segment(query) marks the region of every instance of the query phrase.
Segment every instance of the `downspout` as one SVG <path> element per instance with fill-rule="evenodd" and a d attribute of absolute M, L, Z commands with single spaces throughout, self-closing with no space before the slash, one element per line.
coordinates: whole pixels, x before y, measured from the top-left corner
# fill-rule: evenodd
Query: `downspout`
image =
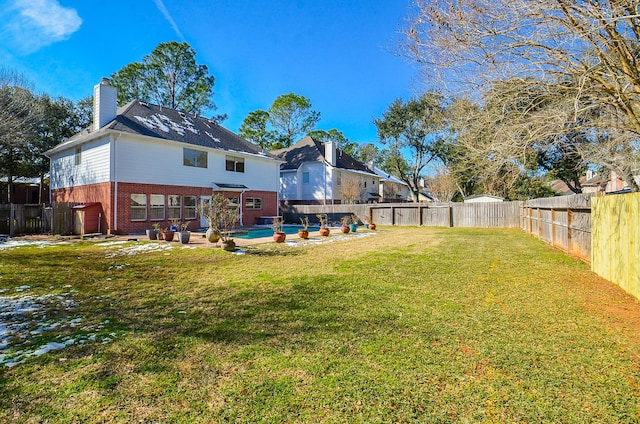
<path fill-rule="evenodd" d="M 114 161 L 113 159 L 114 168 L 113 172 L 114 178 L 114 194 L 113 209 L 114 225 L 113 232 L 118 232 L 118 181 L 117 168 L 118 170 L 117 163 L 117 140 L 122 135 L 120 131 L 113 140 L 113 153 Z"/>
<path fill-rule="evenodd" d="M 244 226 L 243 224 L 244 206 L 243 196 L 245 192 L 245 190 L 242 190 L 240 193 L 240 220 L 239 218 L 240 226 L 242 227 Z"/>

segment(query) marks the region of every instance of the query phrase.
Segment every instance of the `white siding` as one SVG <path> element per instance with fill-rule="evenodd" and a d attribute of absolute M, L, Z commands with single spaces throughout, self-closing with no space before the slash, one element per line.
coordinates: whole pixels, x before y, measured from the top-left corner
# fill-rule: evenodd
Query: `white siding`
<path fill-rule="evenodd" d="M 309 163 L 301 165 L 301 170 L 299 182 L 302 184 L 301 193 L 301 200 L 325 200 L 325 188 L 326 190 L 326 199 L 331 199 L 331 172 L 325 172 L 325 166 L 321 163 Z M 309 183 L 302 183 L 302 172 L 309 172 Z"/>
<path fill-rule="evenodd" d="M 282 172 L 280 180 L 280 200 L 297 200 L 297 176 L 295 172 Z"/>
<path fill-rule="evenodd" d="M 230 153 L 190 145 L 159 141 L 146 138 L 134 137 L 123 134 L 117 141 L 115 150 L 117 173 L 115 177 L 120 182 L 128 182 L 182 186 L 211 187 L 213 183 L 242 184 L 253 190 L 278 191 L 279 183 L 279 162 L 267 158 L 263 158 L 236 152 Z M 207 168 L 192 167 L 183 165 L 183 151 L 184 147 L 208 152 Z M 225 170 L 225 159 L 227 155 L 243 157 L 245 161 L 245 172 L 233 172 Z"/>
<path fill-rule="evenodd" d="M 110 168 L 109 164 L 111 147 L 110 142 L 110 138 L 107 136 L 77 147 L 81 147 L 81 162 L 77 166 L 75 162 L 75 147 L 56 154 L 51 159 L 51 180 L 50 185 L 52 189 L 58 189 L 68 187 L 79 186 L 106 182 L 110 181 Z"/>

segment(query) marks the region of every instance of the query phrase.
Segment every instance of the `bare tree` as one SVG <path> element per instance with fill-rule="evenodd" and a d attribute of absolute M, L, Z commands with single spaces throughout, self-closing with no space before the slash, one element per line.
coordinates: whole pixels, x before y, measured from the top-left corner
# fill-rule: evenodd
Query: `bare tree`
<path fill-rule="evenodd" d="M 520 116 L 502 116 L 501 126 L 492 126 L 509 133 L 497 143 L 516 143 L 523 153 L 535 143 L 568 140 L 575 134 L 583 135 L 580 151 L 584 161 L 598 164 L 616 171 L 634 191 L 640 189 L 632 174 L 639 172 L 640 104 L 640 63 L 640 20 L 638 0 L 614 1 L 577 1 L 559 0 L 545 1 L 509 0 L 417 0 L 414 15 L 406 31 L 408 54 L 422 65 L 427 78 L 445 81 L 453 88 L 475 88 L 487 92 L 497 84 L 510 83 L 520 91 L 541 93 L 528 99 L 546 100 L 545 105 L 535 102 L 519 108 Z M 501 121 L 493 117 L 493 124 Z"/>
<path fill-rule="evenodd" d="M 11 194 L 13 190 L 13 178 L 26 172 L 27 160 L 31 155 L 35 135 L 36 125 L 41 119 L 41 112 L 36 98 L 31 91 L 28 83 L 22 75 L 12 70 L 5 68 L 0 68 L 0 175 L 8 177 L 8 200 L 11 204 Z"/>
<path fill-rule="evenodd" d="M 458 190 L 454 176 L 449 171 L 445 166 L 437 168 L 435 176 L 427 178 L 427 184 L 430 190 L 437 199 L 438 201 L 445 202 L 449 202 Z"/>
<path fill-rule="evenodd" d="M 362 181 L 360 178 L 350 176 L 342 178 L 341 185 L 341 191 L 342 195 L 343 203 L 348 204 L 352 204 L 361 198 L 363 190 L 363 186 Z"/>

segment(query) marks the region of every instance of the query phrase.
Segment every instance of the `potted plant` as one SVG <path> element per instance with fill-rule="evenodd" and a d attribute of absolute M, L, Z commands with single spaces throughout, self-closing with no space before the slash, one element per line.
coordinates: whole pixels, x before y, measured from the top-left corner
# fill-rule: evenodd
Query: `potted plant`
<path fill-rule="evenodd" d="M 357 230 L 358 224 L 357 226 L 358 219 L 355 215 L 351 215 L 350 217 L 350 221 L 349 226 L 351 232 L 356 232 Z"/>
<path fill-rule="evenodd" d="M 350 232 L 351 216 L 350 215 L 346 215 L 341 218 L 342 223 L 341 228 L 341 232 L 346 234 Z"/>
<path fill-rule="evenodd" d="M 221 214 L 223 210 L 222 204 L 225 200 L 223 196 L 216 195 L 212 197 L 211 201 L 199 207 L 198 210 L 199 214 L 207 220 L 209 225 L 205 235 L 205 238 L 211 243 L 215 244 L 219 242 L 221 237 Z"/>
<path fill-rule="evenodd" d="M 372 230 L 375 230 L 376 228 L 376 224 L 374 223 L 373 222 L 371 218 L 367 216 L 364 217 L 365 224 L 365 228 Z"/>
<path fill-rule="evenodd" d="M 328 222 L 327 215 L 325 214 L 317 214 L 320 226 L 319 233 L 321 236 L 325 236 L 325 237 L 330 235 L 330 230 L 328 227 Z"/>
<path fill-rule="evenodd" d="M 304 217 L 300 218 L 302 228 L 298 230 L 298 234 L 299 238 L 306 239 L 308 239 L 309 235 L 308 227 L 309 221 L 308 217 Z"/>
<path fill-rule="evenodd" d="M 146 231 L 147 237 L 148 235 L 149 240 L 157 240 L 158 238 L 158 234 L 160 229 L 160 225 L 158 223 L 154 223 L 152 229 L 147 229 Z"/>
<path fill-rule="evenodd" d="M 273 238 L 275 242 L 280 243 L 284 242 L 286 239 L 286 233 L 282 231 L 283 219 L 281 216 L 278 216 L 273 218 L 272 224 L 273 232 L 274 230 Z"/>
<path fill-rule="evenodd" d="M 163 227 L 160 232 L 162 235 L 162 239 L 168 242 L 172 241 L 174 237 L 175 231 L 170 228 L 172 227 Z"/>
<path fill-rule="evenodd" d="M 234 251 L 236 248 L 236 244 L 231 235 L 231 231 L 238 221 L 238 212 L 237 207 L 233 206 L 229 199 L 220 194 L 217 194 L 212 197 L 211 205 L 212 209 L 211 213 L 215 216 L 215 221 L 219 227 L 221 245 L 223 250 L 230 251 Z"/>
<path fill-rule="evenodd" d="M 177 234 L 178 234 L 178 240 L 183 244 L 188 244 L 190 239 L 190 232 L 188 229 L 189 223 L 181 223 L 180 225 L 180 229 Z"/>

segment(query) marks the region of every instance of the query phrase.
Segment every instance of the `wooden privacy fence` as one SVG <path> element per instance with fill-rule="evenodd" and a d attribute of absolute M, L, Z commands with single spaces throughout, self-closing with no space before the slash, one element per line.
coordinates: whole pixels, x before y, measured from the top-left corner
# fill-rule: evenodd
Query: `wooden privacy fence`
<path fill-rule="evenodd" d="M 415 204 L 384 204 L 370 205 L 370 216 L 374 223 L 384 225 L 406 225 L 462 227 L 509 228 L 516 228 L 520 226 L 520 213 L 522 202 L 488 202 L 486 203 L 437 203 Z"/>
<path fill-rule="evenodd" d="M 50 221 L 46 212 L 46 205 L 36 204 L 2 204 L 0 207 L 0 234 L 14 235 L 21 234 L 39 234 L 50 231 Z"/>
<path fill-rule="evenodd" d="M 397 203 L 341 205 L 291 205 L 282 207 L 281 212 L 289 222 L 296 222 L 301 215 L 314 216 L 318 214 L 338 215 L 355 214 L 363 221 L 367 218 L 379 225 L 422 226 L 476 227 L 519 228 L 520 224 L 520 215 L 523 202 L 494 202 L 492 203 Z"/>
<path fill-rule="evenodd" d="M 522 214 L 522 229 L 528 233 L 572 255 L 589 262 L 591 261 L 591 233 L 592 229 L 591 218 L 591 199 L 593 194 L 574 195 L 530 200 L 524 203 Z"/>
<path fill-rule="evenodd" d="M 73 233 L 73 212 L 72 208 L 76 203 L 55 203 L 51 205 L 39 204 L 26 204 L 22 205 L 12 204 L 0 204 L 0 234 L 4 234 L 13 236 L 24 234 L 41 234 L 50 233 L 64 235 Z"/>
<path fill-rule="evenodd" d="M 592 247 L 593 251 L 591 267 L 595 273 L 616 284 L 637 298 L 640 298 L 640 193 L 631 193 L 622 195 L 612 195 L 593 198 L 592 237 Z"/>

